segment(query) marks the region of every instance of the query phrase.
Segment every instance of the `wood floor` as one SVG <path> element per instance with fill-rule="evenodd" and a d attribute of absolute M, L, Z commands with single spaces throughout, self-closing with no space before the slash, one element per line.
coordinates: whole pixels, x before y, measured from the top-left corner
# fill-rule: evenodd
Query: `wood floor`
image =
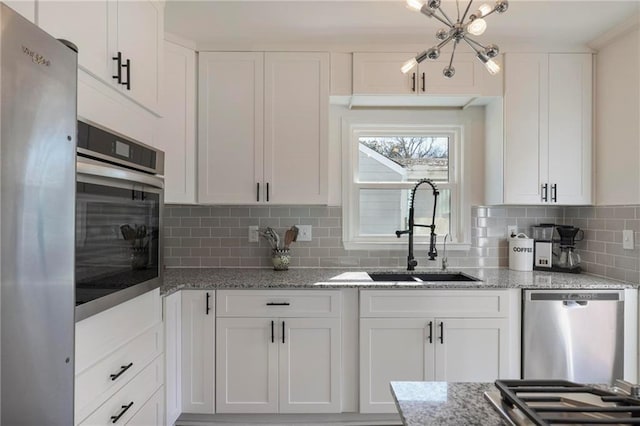
<path fill-rule="evenodd" d="M 365 414 L 347 413 L 345 414 L 223 414 L 210 415 L 182 414 L 175 425 L 180 426 L 237 426 L 241 425 L 260 426 L 381 426 L 394 426 L 403 425 L 398 414 Z"/>

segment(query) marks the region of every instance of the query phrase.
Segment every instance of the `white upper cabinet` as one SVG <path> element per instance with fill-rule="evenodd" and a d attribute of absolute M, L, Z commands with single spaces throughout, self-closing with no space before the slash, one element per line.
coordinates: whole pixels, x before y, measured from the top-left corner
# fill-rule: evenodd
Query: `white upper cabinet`
<path fill-rule="evenodd" d="M 327 204 L 327 149 L 329 86 L 329 64 L 328 55 L 323 53 L 266 53 L 265 58 L 265 85 L 264 180 L 269 186 L 269 202 L 280 204 Z"/>
<path fill-rule="evenodd" d="M 264 53 L 232 53 L 200 52 L 199 57 L 199 91 L 198 198 L 201 203 L 255 203 L 264 199 L 261 186 L 263 179 L 263 141 Z"/>
<path fill-rule="evenodd" d="M 193 204 L 196 200 L 195 188 L 196 184 L 196 119 L 195 115 L 196 107 L 196 55 L 194 51 L 170 42 L 164 41 L 164 68 L 162 84 L 162 106 L 161 111 L 163 118 L 160 119 L 156 137 L 157 147 L 165 152 L 165 203 L 184 203 Z"/>
<path fill-rule="evenodd" d="M 504 119 L 505 126 L 504 157 L 504 204 L 590 204 L 592 180 L 592 54 L 507 54 L 506 61 Z"/>
<path fill-rule="evenodd" d="M 502 94 L 502 79 L 500 75 L 492 76 L 486 71 L 484 67 L 472 54 L 462 53 L 456 53 L 453 65 L 456 72 L 453 78 L 444 78 L 443 69 L 449 65 L 450 52 L 444 52 L 440 59 L 434 61 L 426 60 L 404 75 L 400 70 L 401 65 L 418 52 L 393 52 L 391 53 L 353 53 L 353 95 L 360 95 L 447 95 L 498 96 Z"/>
<path fill-rule="evenodd" d="M 97 0 L 80 2 L 76 1 L 46 1 L 38 3 L 38 22 L 41 27 L 55 37 L 67 39 L 79 47 L 79 67 L 85 71 L 154 113 L 159 113 L 159 69 L 162 58 L 164 23 L 164 5 L 160 2 L 151 0 L 129 1 L 114 1 Z M 120 57 L 120 67 L 118 67 L 118 53 Z"/>
<path fill-rule="evenodd" d="M 329 81 L 329 61 L 327 53 L 268 53 L 250 52 L 232 53 L 204 52 L 199 54 L 199 154 L 198 199 L 200 203 L 238 204 L 274 203 L 283 204 L 322 204 L 327 202 L 327 148 Z"/>

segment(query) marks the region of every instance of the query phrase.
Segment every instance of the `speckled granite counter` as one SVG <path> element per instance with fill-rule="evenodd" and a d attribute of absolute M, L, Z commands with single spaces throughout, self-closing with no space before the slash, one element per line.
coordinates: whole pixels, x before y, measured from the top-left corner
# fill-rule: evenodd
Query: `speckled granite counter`
<path fill-rule="evenodd" d="M 470 269 L 459 269 L 455 270 L 477 278 L 482 281 L 459 282 L 373 282 L 365 272 L 354 270 L 329 269 L 325 268 L 291 269 L 287 271 L 275 271 L 271 269 L 242 269 L 238 268 L 200 269 L 166 269 L 161 293 L 165 295 L 180 289 L 249 289 L 272 288 L 362 288 L 370 289 L 399 288 L 465 289 L 486 288 L 636 288 L 636 285 L 584 274 L 550 273 L 537 271 L 531 272 L 517 272 L 504 268 Z M 438 270 L 421 270 L 415 272 L 438 272 Z"/>
<path fill-rule="evenodd" d="M 391 382 L 391 389 L 404 425 L 409 426 L 438 425 L 442 426 L 475 425 L 490 426 L 503 424 L 499 415 L 484 397 L 484 391 L 495 390 L 493 383 L 459 383 L 437 382 Z"/>

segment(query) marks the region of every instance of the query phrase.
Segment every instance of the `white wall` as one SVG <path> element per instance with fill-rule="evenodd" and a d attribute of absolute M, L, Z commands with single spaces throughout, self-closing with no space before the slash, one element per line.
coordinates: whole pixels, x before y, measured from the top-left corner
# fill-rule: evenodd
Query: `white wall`
<path fill-rule="evenodd" d="M 640 107 L 640 32 L 637 28 L 611 41 L 599 50 L 596 57 L 595 124 L 595 171 L 596 205 L 639 204 L 640 199 Z"/>

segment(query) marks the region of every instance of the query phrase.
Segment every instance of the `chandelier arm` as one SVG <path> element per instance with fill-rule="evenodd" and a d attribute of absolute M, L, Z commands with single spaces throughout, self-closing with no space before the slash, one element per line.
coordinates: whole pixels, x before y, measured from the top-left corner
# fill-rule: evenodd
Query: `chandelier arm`
<path fill-rule="evenodd" d="M 428 16 L 433 17 L 438 20 L 445 25 L 450 28 L 453 28 L 453 25 L 440 17 L 434 12 L 430 15 Z M 439 9 L 438 9 L 438 10 L 442 11 Z"/>
<path fill-rule="evenodd" d="M 470 0 L 464 13 L 460 22 L 464 22 L 465 19 L 470 8 L 472 3 L 473 3 L 473 0 Z"/>
<path fill-rule="evenodd" d="M 458 45 L 459 41 L 459 39 L 456 39 L 454 43 L 450 60 L 449 64 L 449 68 L 451 68 L 453 61 L 457 45 Z"/>
<path fill-rule="evenodd" d="M 456 0 L 457 14 L 457 22 L 461 22 L 460 19 L 460 11 L 459 0 Z"/>
<path fill-rule="evenodd" d="M 488 47 L 484 46 L 478 42 L 471 38 L 468 38 L 467 41 L 475 44 L 483 49 L 488 49 L 486 48 Z"/>
<path fill-rule="evenodd" d="M 454 37 L 453 34 L 446 39 L 440 43 L 435 47 L 438 49 L 440 49 L 450 42 Z"/>
<path fill-rule="evenodd" d="M 485 18 L 494 13 L 498 10 L 494 7 L 491 11 L 484 15 L 482 18 Z"/>
<path fill-rule="evenodd" d="M 481 54 L 482 52 L 477 49 L 470 41 L 465 35 L 463 38 L 463 39 L 476 53 L 477 54 Z"/>
<path fill-rule="evenodd" d="M 451 20 L 442 9 L 443 8 L 439 7 L 438 6 L 437 11 L 439 11 L 449 23 L 449 24 L 452 28 L 454 24 Z M 434 15 L 435 17 L 435 14 Z"/>

